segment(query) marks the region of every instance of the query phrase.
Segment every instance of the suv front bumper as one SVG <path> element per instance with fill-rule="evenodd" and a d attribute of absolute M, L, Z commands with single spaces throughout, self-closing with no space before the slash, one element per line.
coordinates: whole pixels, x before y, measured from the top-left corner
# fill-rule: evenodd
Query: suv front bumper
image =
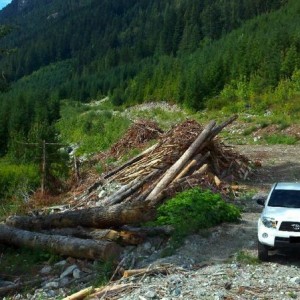
<path fill-rule="evenodd" d="M 260 219 L 259 218 L 258 225 L 258 238 L 259 242 L 272 248 L 300 248 L 300 232 L 280 231 L 276 228 L 268 228 L 264 226 Z"/>

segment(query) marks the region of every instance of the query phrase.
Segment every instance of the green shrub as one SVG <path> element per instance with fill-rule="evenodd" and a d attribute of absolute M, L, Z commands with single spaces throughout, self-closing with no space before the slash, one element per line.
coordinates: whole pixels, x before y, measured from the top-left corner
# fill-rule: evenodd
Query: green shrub
<path fill-rule="evenodd" d="M 39 183 L 39 179 L 38 170 L 37 166 L 33 165 L 19 165 L 6 163 L 5 161 L 0 161 L 0 199 L 13 195 L 17 196 L 18 192 L 27 192 L 36 188 Z"/>
<path fill-rule="evenodd" d="M 208 228 L 223 222 L 233 222 L 238 220 L 240 216 L 240 211 L 235 206 L 228 204 L 221 198 L 220 194 L 216 194 L 208 190 L 202 190 L 199 188 L 193 188 L 193 189 L 180 193 L 158 208 L 158 215 L 156 223 L 160 225 L 170 225 L 174 226 L 177 237 L 182 237 L 199 230 L 199 229 Z"/>
<path fill-rule="evenodd" d="M 272 145 L 277 144 L 293 145 L 297 143 L 298 141 L 298 139 L 296 137 L 279 134 L 275 134 L 273 135 L 268 135 L 264 136 L 264 139 L 267 143 Z"/>

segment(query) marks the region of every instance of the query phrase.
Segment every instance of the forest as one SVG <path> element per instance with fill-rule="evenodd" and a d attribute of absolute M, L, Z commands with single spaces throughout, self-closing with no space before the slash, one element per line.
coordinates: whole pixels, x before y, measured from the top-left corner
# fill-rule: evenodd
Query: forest
<path fill-rule="evenodd" d="M 166 101 L 194 111 L 205 109 L 225 109 L 235 112 L 251 107 L 263 111 L 275 105 L 284 106 L 288 113 L 300 111 L 300 107 L 288 102 L 299 94 L 300 62 L 300 2 L 296 0 L 148 0 L 27 0 L 21 7 L 18 0 L 14 0 L 0 12 L 1 36 L 1 52 L 0 67 L 2 71 L 0 102 L 0 155 L 13 163 L 36 164 L 42 150 L 41 141 L 56 144 L 63 143 L 57 122 L 61 119 L 61 113 L 66 101 L 85 103 L 108 96 L 115 107 L 126 107 L 149 101 Z M 58 146 L 52 146 L 53 156 L 59 155 Z"/>

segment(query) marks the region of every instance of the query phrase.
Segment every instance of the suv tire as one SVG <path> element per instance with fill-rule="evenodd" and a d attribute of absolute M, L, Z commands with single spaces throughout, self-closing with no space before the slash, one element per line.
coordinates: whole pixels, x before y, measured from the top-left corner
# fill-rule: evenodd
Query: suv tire
<path fill-rule="evenodd" d="M 268 261 L 269 257 L 268 252 L 268 248 L 267 246 L 263 244 L 258 241 L 257 247 L 258 251 L 258 259 L 262 261 Z"/>

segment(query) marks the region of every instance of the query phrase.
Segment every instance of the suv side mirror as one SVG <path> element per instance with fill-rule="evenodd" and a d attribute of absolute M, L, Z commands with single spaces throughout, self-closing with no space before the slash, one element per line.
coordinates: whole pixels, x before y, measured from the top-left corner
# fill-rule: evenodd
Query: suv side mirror
<path fill-rule="evenodd" d="M 257 204 L 262 205 L 260 206 L 265 206 L 265 200 L 263 199 L 257 199 Z"/>

